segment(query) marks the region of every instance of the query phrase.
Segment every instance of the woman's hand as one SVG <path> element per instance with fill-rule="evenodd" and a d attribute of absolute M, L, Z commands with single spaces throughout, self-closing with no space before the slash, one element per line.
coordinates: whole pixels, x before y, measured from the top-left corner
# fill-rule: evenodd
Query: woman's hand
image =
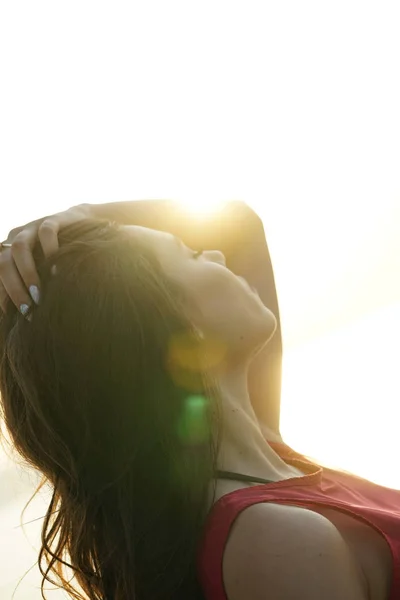
<path fill-rule="evenodd" d="M 33 221 L 23 226 L 11 230 L 5 243 L 11 243 L 13 247 L 0 249 L 0 308 L 4 311 L 9 298 L 24 315 L 33 301 L 39 304 L 40 296 L 40 283 L 32 253 L 35 243 L 39 239 L 45 256 L 49 257 L 58 250 L 58 233 L 62 228 L 86 218 L 92 218 L 112 220 L 124 224 L 137 224 L 158 229 L 162 229 L 168 221 L 168 212 L 174 222 L 174 213 L 169 207 L 171 200 L 139 200 L 107 203 L 103 204 L 80 204 L 62 212 Z"/>
<path fill-rule="evenodd" d="M 40 300 L 40 283 L 32 253 L 35 243 L 39 239 L 45 256 L 50 258 L 58 249 L 58 233 L 64 227 L 91 216 L 90 204 L 82 204 L 61 212 L 31 222 L 23 226 L 11 230 L 5 242 L 13 244 L 10 248 L 3 248 L 0 252 L 0 308 L 4 311 L 9 298 L 22 313 L 26 313 L 32 301 L 38 304 Z"/>

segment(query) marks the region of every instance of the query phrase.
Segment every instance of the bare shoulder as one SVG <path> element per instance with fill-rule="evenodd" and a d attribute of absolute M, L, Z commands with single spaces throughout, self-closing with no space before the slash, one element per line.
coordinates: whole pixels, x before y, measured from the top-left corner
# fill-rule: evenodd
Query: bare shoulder
<path fill-rule="evenodd" d="M 322 515 L 301 507 L 267 503 L 259 503 L 242 511 L 233 525 L 225 548 L 223 562 L 223 577 L 228 600 L 294 600 L 300 598 L 308 600 L 366 600 L 368 596 L 366 584 L 361 571 L 345 541 L 335 526 Z"/>

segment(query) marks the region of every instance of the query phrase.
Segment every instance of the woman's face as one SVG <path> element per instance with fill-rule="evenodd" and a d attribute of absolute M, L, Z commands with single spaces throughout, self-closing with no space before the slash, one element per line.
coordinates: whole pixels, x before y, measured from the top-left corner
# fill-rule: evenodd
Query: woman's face
<path fill-rule="evenodd" d="M 263 304 L 256 291 L 253 291 L 244 279 L 237 276 L 226 267 L 224 255 L 218 251 L 196 252 L 183 244 L 181 240 L 168 233 L 137 226 L 125 226 L 124 228 L 141 243 L 149 246 L 155 253 L 168 278 L 179 285 L 188 301 L 187 315 L 195 325 L 206 337 L 210 335 L 225 345 L 231 355 L 239 355 L 243 358 L 249 357 L 262 347 L 272 336 L 276 328 L 276 319 L 272 312 Z"/>

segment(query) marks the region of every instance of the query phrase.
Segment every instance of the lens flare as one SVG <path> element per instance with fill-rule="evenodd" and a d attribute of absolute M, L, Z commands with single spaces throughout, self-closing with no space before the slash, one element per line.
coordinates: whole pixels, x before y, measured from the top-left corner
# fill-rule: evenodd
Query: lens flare
<path fill-rule="evenodd" d="M 192 395 L 187 397 L 184 406 L 180 419 L 177 425 L 177 435 L 182 442 L 188 445 L 195 445 L 206 441 L 210 434 L 207 418 L 207 413 L 208 401 L 203 395 Z"/>
<path fill-rule="evenodd" d="M 220 339 L 215 336 L 208 336 L 200 340 L 190 333 L 183 332 L 175 335 L 171 338 L 168 353 L 168 362 L 171 364 L 181 368 L 193 371 L 201 371 L 213 368 L 221 364 L 226 354 L 227 348 L 226 344 Z"/>
<path fill-rule="evenodd" d="M 183 389 L 192 392 L 201 392 L 203 388 L 203 381 L 202 376 L 205 371 L 209 371 L 223 364 L 227 351 L 227 345 L 221 340 L 216 337 L 209 336 L 200 340 L 193 334 L 189 332 L 177 333 L 171 338 L 166 359 L 166 368 L 175 384 Z"/>
<path fill-rule="evenodd" d="M 180 206 L 181 206 L 190 213 L 195 215 L 199 217 L 207 217 L 213 215 L 224 208 L 228 201 L 220 200 L 209 198 L 200 197 L 198 198 L 194 198 L 190 200 L 179 200 L 178 202 Z"/>

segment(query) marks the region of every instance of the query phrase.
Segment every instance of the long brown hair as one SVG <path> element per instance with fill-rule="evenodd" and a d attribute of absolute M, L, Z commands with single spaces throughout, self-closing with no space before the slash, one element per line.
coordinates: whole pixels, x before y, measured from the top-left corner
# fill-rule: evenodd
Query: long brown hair
<path fill-rule="evenodd" d="M 185 317 L 184 294 L 167 278 L 151 250 L 143 246 L 117 224 L 101 220 L 85 220 L 60 232 L 60 250 L 50 259 L 45 259 L 38 242 L 33 252 L 41 280 L 41 303 L 33 308 L 29 320 L 21 315 L 11 303 L 0 317 L 0 406 L 6 428 L 23 464 L 38 470 L 44 477 L 30 501 L 46 482 L 54 491 L 44 520 L 39 561 L 43 587 L 46 580 L 62 588 L 77 600 L 192 600 L 203 597 L 196 575 L 196 555 L 209 505 L 209 487 L 215 477 L 221 425 L 217 391 L 201 370 L 192 363 L 201 342 L 192 323 Z M 191 352 L 191 367 L 179 365 L 178 346 Z M 65 580 L 65 565 L 72 570 L 81 590 Z"/>

